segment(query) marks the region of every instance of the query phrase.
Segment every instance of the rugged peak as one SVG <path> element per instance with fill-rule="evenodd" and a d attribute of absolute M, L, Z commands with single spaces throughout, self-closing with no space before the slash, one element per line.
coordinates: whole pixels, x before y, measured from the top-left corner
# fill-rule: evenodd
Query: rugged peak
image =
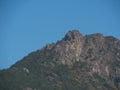
<path fill-rule="evenodd" d="M 77 30 L 73 30 L 68 32 L 64 38 L 60 41 L 56 43 L 49 44 L 45 47 L 40 50 L 31 53 L 20 61 L 19 61 L 11 67 L 8 69 L 4 70 L 0 70 L 0 90 L 81 90 L 79 89 L 86 90 L 120 90 L 120 40 L 117 39 L 111 36 L 104 37 L 103 35 L 98 33 L 89 35 L 83 36 Z M 38 83 L 36 85 L 36 82 L 40 82 Z"/>
<path fill-rule="evenodd" d="M 80 38 L 80 36 L 82 36 L 78 30 L 70 30 L 72 31 L 68 31 L 64 38 L 65 41 L 69 40 L 68 41 L 74 40 Z"/>
<path fill-rule="evenodd" d="M 56 45 L 54 49 L 55 49 L 55 52 L 57 52 L 59 56 L 57 59 L 58 62 L 64 64 L 70 65 L 74 63 L 72 62 L 79 61 L 79 57 L 81 53 L 82 49 L 83 42 L 81 41 L 83 41 L 83 37 L 82 36 L 79 32 L 78 30 L 71 30 L 73 31 L 69 31 L 61 41 Z"/>

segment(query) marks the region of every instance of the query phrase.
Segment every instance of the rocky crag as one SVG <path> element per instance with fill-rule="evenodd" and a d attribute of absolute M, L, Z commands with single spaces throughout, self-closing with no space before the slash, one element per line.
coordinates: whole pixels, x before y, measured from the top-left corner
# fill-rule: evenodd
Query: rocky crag
<path fill-rule="evenodd" d="M 44 47 L 41 49 L 31 53 L 15 64 L 10 67 L 10 68 L 3 70 L 0 71 L 0 90 L 120 90 L 120 40 L 115 38 L 111 36 L 104 36 L 100 33 L 83 36 L 76 30 L 72 30 L 67 33 L 63 39 L 55 43 L 49 44 Z"/>

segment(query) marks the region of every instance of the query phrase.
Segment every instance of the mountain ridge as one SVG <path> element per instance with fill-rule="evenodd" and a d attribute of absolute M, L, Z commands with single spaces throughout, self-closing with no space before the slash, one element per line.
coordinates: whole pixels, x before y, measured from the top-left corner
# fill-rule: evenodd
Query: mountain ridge
<path fill-rule="evenodd" d="M 119 90 L 120 88 L 120 40 L 115 38 L 111 36 L 103 36 L 103 34 L 98 33 L 84 36 L 77 30 L 72 30 L 67 33 L 63 39 L 55 43 L 49 44 L 44 47 L 41 49 L 31 53 L 20 61 L 13 65 L 8 69 L 4 70 L 0 70 L 0 89 L 3 90 L 55 90 Z"/>

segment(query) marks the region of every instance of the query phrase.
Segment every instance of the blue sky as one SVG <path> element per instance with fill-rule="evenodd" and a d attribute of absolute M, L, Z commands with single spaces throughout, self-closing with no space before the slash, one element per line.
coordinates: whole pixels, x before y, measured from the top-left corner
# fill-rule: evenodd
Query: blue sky
<path fill-rule="evenodd" d="M 31 52 L 41 48 L 47 44 L 52 42 L 56 42 L 58 40 L 62 39 L 67 31 L 74 29 L 78 29 L 83 35 L 95 33 L 100 32 L 98 33 L 102 33 L 105 35 L 111 35 L 120 39 L 120 0 L 0 0 L 0 52 L 0 69 L 7 68 L 19 60 L 20 60 Z"/>

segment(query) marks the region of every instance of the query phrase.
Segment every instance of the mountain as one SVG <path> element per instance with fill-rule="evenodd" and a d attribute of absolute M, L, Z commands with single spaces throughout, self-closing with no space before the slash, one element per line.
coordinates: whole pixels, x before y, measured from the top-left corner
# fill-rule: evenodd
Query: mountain
<path fill-rule="evenodd" d="M 26 56 L 21 60 L 16 63 L 9 68 L 4 70 L 0 70 L 0 90 L 120 90 L 120 40 L 117 39 L 111 36 L 103 36 L 103 35 L 99 33 L 83 36 L 81 35 L 79 31 L 75 30 L 72 30 L 67 33 L 63 39 L 55 43 L 52 43 L 47 45 L 41 49 L 31 53 L 27 56 Z"/>

